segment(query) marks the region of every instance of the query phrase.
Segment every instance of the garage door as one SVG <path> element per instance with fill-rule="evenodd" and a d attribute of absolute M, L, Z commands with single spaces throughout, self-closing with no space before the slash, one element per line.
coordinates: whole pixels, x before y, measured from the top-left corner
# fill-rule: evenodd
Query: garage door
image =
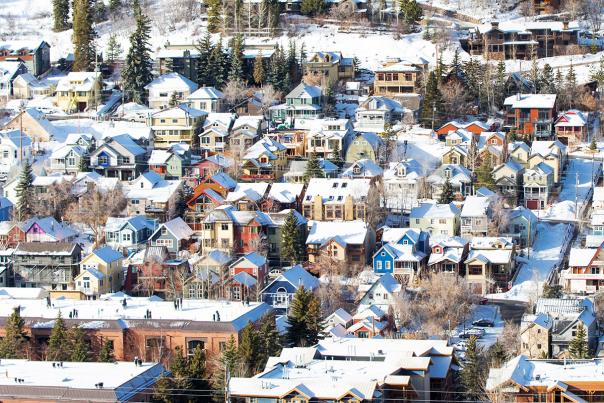
<path fill-rule="evenodd" d="M 527 200 L 526 202 L 526 206 L 528 209 L 535 210 L 539 209 L 539 200 Z"/>

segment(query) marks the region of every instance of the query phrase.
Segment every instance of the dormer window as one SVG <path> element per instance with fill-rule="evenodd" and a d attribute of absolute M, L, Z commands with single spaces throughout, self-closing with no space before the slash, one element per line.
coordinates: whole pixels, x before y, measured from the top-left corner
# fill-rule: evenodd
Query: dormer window
<path fill-rule="evenodd" d="M 342 188 L 346 188 L 347 187 L 347 183 L 345 182 L 346 183 L 342 183 Z"/>
<path fill-rule="evenodd" d="M 450 178 L 451 176 L 451 170 L 449 169 L 445 169 L 444 173 L 445 177 L 446 178 Z"/>
<path fill-rule="evenodd" d="M 336 181 L 334 184 L 333 182 L 332 188 L 337 188 L 338 187 L 338 183 Z"/>
<path fill-rule="evenodd" d="M 360 174 L 361 172 L 361 168 L 359 166 L 355 166 L 353 169 L 353 173 L 356 175 Z"/>

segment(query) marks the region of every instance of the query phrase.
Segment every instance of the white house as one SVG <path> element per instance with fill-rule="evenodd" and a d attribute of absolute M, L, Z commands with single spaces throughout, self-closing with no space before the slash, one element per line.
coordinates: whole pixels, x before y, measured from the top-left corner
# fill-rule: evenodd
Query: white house
<path fill-rule="evenodd" d="M 186 98 L 192 108 L 198 109 L 210 113 L 220 113 L 224 112 L 224 94 L 220 91 L 213 87 L 204 87 L 199 88 L 188 96 Z"/>
<path fill-rule="evenodd" d="M 10 130 L 6 131 L 0 131 L 0 174 L 7 175 L 11 168 L 19 165 L 19 151 L 22 150 L 22 160 L 31 160 L 31 148 L 32 142 L 30 137 L 24 133 L 21 137 L 21 132 L 18 130 Z"/>
<path fill-rule="evenodd" d="M 152 81 L 144 87 L 149 93 L 148 101 L 149 107 L 154 109 L 167 107 L 173 96 L 179 101 L 187 99 L 198 87 L 198 85 L 192 81 L 176 72 L 172 72 L 160 76 Z"/>

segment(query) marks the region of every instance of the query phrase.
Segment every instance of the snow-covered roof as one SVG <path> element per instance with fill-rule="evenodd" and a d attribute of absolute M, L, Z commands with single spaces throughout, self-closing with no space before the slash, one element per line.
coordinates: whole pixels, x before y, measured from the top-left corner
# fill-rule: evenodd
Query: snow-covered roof
<path fill-rule="evenodd" d="M 507 97 L 504 101 L 504 106 L 510 106 L 514 109 L 528 109 L 532 108 L 547 109 L 553 109 L 555 104 L 557 95 L 555 94 L 518 94 Z"/>
<path fill-rule="evenodd" d="M 16 75 L 19 69 L 23 64 L 21 61 L 0 61 L 0 82 L 6 82 L 13 79 Z"/>
<path fill-rule="evenodd" d="M 135 156 L 141 155 L 146 153 L 145 149 L 140 146 L 130 135 L 126 134 L 123 134 L 115 136 L 106 139 L 109 146 L 113 140 L 115 142 L 123 147 Z"/>
<path fill-rule="evenodd" d="M 387 169 L 384 172 L 383 177 L 385 181 L 390 179 L 394 179 L 403 177 L 410 180 L 418 178 L 423 175 L 423 168 L 416 160 L 412 159 L 408 159 L 403 161 L 397 162 L 390 162 Z"/>
<path fill-rule="evenodd" d="M 101 72 L 70 72 L 65 76 L 60 78 L 57 85 L 56 90 L 59 91 L 69 91 L 84 92 L 91 91 L 94 87 L 94 83 L 101 79 Z"/>
<path fill-rule="evenodd" d="M 105 226 L 105 232 L 115 232 L 119 231 L 123 228 L 128 225 L 132 226 L 136 231 L 141 230 L 145 228 L 154 229 L 154 224 L 150 221 L 143 215 L 135 215 L 137 216 L 125 217 L 108 217 Z"/>
<path fill-rule="evenodd" d="M 364 243 L 367 236 L 368 228 L 366 223 L 362 221 L 342 221 L 338 222 L 316 221 L 311 220 L 308 223 L 309 230 L 306 244 L 315 244 L 321 246 L 330 241 L 333 240 L 344 246 L 349 244 L 360 245 Z"/>
<path fill-rule="evenodd" d="M 512 249 L 514 246 L 513 239 L 510 237 L 498 236 L 500 237 L 473 237 L 470 243 L 471 249 L 479 249 L 483 250 L 496 249 Z"/>
<path fill-rule="evenodd" d="M 187 98 L 188 100 L 209 99 L 220 99 L 224 98 L 224 94 L 220 91 L 213 87 L 204 87 L 199 88 L 194 92 L 190 94 Z"/>
<path fill-rule="evenodd" d="M 467 196 L 464 202 L 461 213 L 461 217 L 479 217 L 486 216 L 488 211 L 491 199 L 487 197 L 475 196 Z"/>
<path fill-rule="evenodd" d="M 452 218 L 460 215 L 460 210 L 452 203 L 448 204 L 426 203 L 421 203 L 420 206 L 412 208 L 410 214 L 410 218 Z"/>
<path fill-rule="evenodd" d="M 123 258 L 123 255 L 119 252 L 115 250 L 108 246 L 104 246 L 93 251 L 92 253 L 98 257 L 106 263 L 110 263 L 112 262 Z"/>
<path fill-rule="evenodd" d="M 48 295 L 48 291 L 42 288 L 36 287 L 28 288 L 18 287 L 0 287 L 0 299 L 40 299 L 44 298 Z"/>
<path fill-rule="evenodd" d="M 586 310 L 592 312 L 593 312 L 593 304 L 588 298 L 539 298 L 536 303 L 535 310 L 536 313 L 543 313 L 575 316 Z"/>
<path fill-rule="evenodd" d="M 165 150 L 153 149 L 150 156 L 148 162 L 149 165 L 166 165 L 168 160 L 172 154 L 169 150 Z"/>
<path fill-rule="evenodd" d="M 341 177 L 348 178 L 371 178 L 382 175 L 383 169 L 372 160 L 370 159 L 362 159 L 355 162 L 342 172 Z"/>
<path fill-rule="evenodd" d="M 178 240 L 189 239 L 195 233 L 181 217 L 177 217 L 160 225 L 159 227 L 153 235 L 165 228 L 168 231 Z"/>
<path fill-rule="evenodd" d="M 558 156 L 560 153 L 565 154 L 566 150 L 566 146 L 558 140 L 534 140 L 531 145 L 531 156 L 538 154 L 544 157 L 551 155 Z"/>
<path fill-rule="evenodd" d="M 325 204 L 341 204 L 347 196 L 351 196 L 356 201 L 361 201 L 366 198 L 370 189 L 370 179 L 360 178 L 350 179 L 312 178 L 309 182 L 305 195 L 304 202 L 310 202 L 316 196 L 320 196 Z"/>
<path fill-rule="evenodd" d="M 232 189 L 236 188 L 237 184 L 237 182 L 227 174 L 223 172 L 218 172 L 211 176 L 210 181 L 218 184 L 225 189 Z"/>
<path fill-rule="evenodd" d="M 34 217 L 29 219 L 22 224 L 21 228 L 26 232 L 33 226 L 35 225 L 39 226 L 46 235 L 51 237 L 57 241 L 69 240 L 77 235 L 77 233 L 67 225 L 58 222 L 54 217 L 51 216 L 47 217 Z"/>
<path fill-rule="evenodd" d="M 270 161 L 278 159 L 278 156 L 274 153 L 280 152 L 286 150 L 286 147 L 282 144 L 270 138 L 265 137 L 261 139 L 248 148 L 243 158 L 244 160 L 251 161 L 254 165 L 259 166 L 272 166 Z M 268 162 L 264 163 L 258 160 L 263 156 L 266 156 L 269 160 Z"/>
<path fill-rule="evenodd" d="M 383 96 L 370 96 L 364 101 L 359 104 L 357 111 L 368 110 L 384 110 L 399 114 L 404 112 L 405 108 L 401 104 L 400 102 L 390 98 Z"/>
<path fill-rule="evenodd" d="M 302 82 L 296 86 L 289 94 L 287 94 L 286 98 L 312 98 L 321 97 L 322 91 L 320 87 L 306 84 Z"/>
<path fill-rule="evenodd" d="M 426 256 L 422 251 L 417 250 L 411 245 L 404 245 L 393 243 L 385 243 L 382 247 L 377 253 L 385 252 L 392 256 L 395 261 L 406 261 L 419 262 L 423 260 Z"/>
<path fill-rule="evenodd" d="M 268 198 L 275 200 L 281 203 L 294 203 L 301 195 L 304 188 L 304 184 L 288 183 L 281 183 L 277 182 L 272 184 L 268 196 Z"/>
<path fill-rule="evenodd" d="M 260 254 L 256 252 L 250 252 L 242 256 L 229 265 L 231 266 L 229 267 L 234 267 L 244 261 L 247 261 L 253 265 L 257 267 L 261 267 L 267 263 L 267 261 L 266 257 L 265 257 Z"/>
<path fill-rule="evenodd" d="M 484 263 L 499 264 L 507 264 L 511 263 L 513 251 L 509 249 L 504 249 L 500 250 L 496 249 L 488 250 L 481 249 L 475 250 L 471 249 L 469 254 L 465 262 L 468 263 L 476 259 Z"/>
<path fill-rule="evenodd" d="M 308 162 L 307 160 L 293 160 L 290 162 L 289 171 L 283 175 L 286 177 L 301 176 L 305 174 Z M 321 170 L 326 174 L 330 174 L 338 171 L 338 167 L 330 161 L 322 158 L 318 159 Z"/>
<path fill-rule="evenodd" d="M 438 184 L 442 184 L 446 182 L 447 176 L 446 172 L 449 171 L 449 180 L 451 184 L 459 186 L 461 184 L 470 182 L 472 177 L 472 173 L 465 167 L 461 165 L 457 164 L 443 164 L 434 171 L 428 178 L 428 182 Z"/>
<path fill-rule="evenodd" d="M 227 202 L 236 202 L 242 199 L 248 199 L 252 201 L 257 202 L 263 199 L 266 193 L 270 183 L 264 182 L 241 183 L 237 183 L 237 184 L 234 190 L 228 193 L 226 199 Z"/>
<path fill-rule="evenodd" d="M 164 90 L 169 91 L 195 91 L 198 87 L 198 85 L 189 79 L 176 72 L 171 72 L 162 75 L 156 78 L 144 87 L 145 89 L 150 90 Z"/>
<path fill-rule="evenodd" d="M 405 235 L 411 239 L 414 243 L 418 241 L 420 237 L 422 231 L 418 229 L 414 228 L 399 228 L 383 227 L 383 230 L 381 239 L 383 243 L 396 243 L 400 241 Z"/>
<path fill-rule="evenodd" d="M 208 115 L 208 113 L 204 111 L 198 109 L 192 108 L 185 104 L 179 104 L 173 107 L 164 109 L 159 111 L 152 114 L 152 118 L 163 118 L 161 117 L 170 118 L 177 118 L 200 117 Z M 158 126 L 156 127 L 165 129 L 165 126 Z"/>
<path fill-rule="evenodd" d="M 564 31 L 564 22 L 560 21 L 543 21 L 518 20 L 514 21 L 501 21 L 497 22 L 495 27 L 492 24 L 487 24 L 479 25 L 477 29 L 483 33 L 489 32 L 496 27 L 503 32 L 512 33 L 530 33 L 531 30 L 544 30 L 548 29 L 554 31 Z M 575 22 L 570 22 L 568 26 L 568 30 L 579 30 L 579 25 Z"/>
<path fill-rule="evenodd" d="M 8 145 L 15 149 L 20 148 L 21 143 L 25 147 L 30 147 L 32 143 L 31 138 L 25 133 L 21 133 L 20 130 L 8 130 L 4 131 L 0 131 L 0 144 Z"/>
<path fill-rule="evenodd" d="M 578 110 L 571 110 L 564 112 L 560 113 L 557 118 L 554 125 L 556 127 L 584 127 L 587 123 L 587 117 L 585 113 Z"/>
<path fill-rule="evenodd" d="M 582 248 L 571 248 L 570 254 L 569 256 L 568 265 L 574 267 L 587 267 L 595 256 L 598 250 L 598 249 L 594 248 L 590 249 Z"/>
<path fill-rule="evenodd" d="M 271 284 L 275 282 L 282 281 L 287 281 L 295 287 L 303 286 L 307 290 L 313 290 L 320 286 L 320 280 L 311 274 L 300 265 L 295 265 L 284 272 L 275 279 Z M 269 284 L 265 289 L 271 285 Z"/>

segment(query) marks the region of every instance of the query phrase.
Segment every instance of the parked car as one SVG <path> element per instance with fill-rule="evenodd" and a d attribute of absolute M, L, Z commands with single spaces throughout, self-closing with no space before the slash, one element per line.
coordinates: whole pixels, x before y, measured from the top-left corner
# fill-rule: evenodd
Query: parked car
<path fill-rule="evenodd" d="M 495 324 L 494 321 L 485 318 L 481 318 L 472 322 L 473 327 L 474 326 L 483 327 L 494 327 Z"/>
<path fill-rule="evenodd" d="M 475 336 L 473 337 L 481 338 L 485 333 L 484 329 L 478 328 L 472 328 L 464 331 L 459 334 L 460 339 L 470 339 L 468 338 Z"/>

